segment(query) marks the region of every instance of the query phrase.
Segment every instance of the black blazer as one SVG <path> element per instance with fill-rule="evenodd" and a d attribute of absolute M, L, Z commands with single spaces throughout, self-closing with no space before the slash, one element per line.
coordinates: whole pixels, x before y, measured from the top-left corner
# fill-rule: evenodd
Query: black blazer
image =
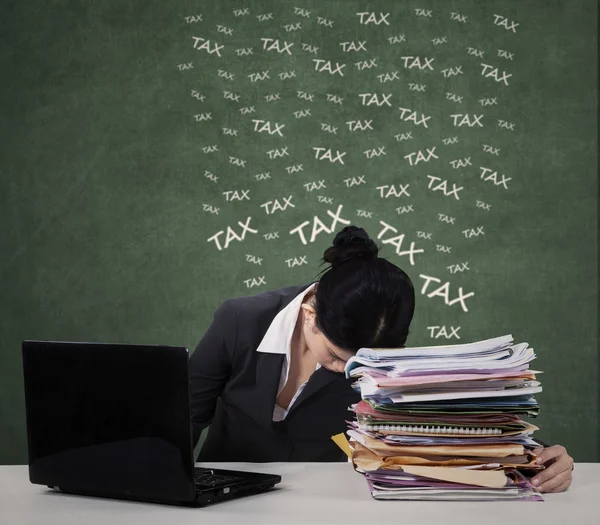
<path fill-rule="evenodd" d="M 203 429 L 210 424 L 207 438 L 198 457 L 198 461 L 264 462 L 281 461 L 346 461 L 346 457 L 330 437 L 347 430 L 346 421 L 355 417 L 348 407 L 360 400 L 360 395 L 351 388 L 352 379 L 346 379 L 344 374 L 332 372 L 322 367 L 314 372 L 283 421 L 273 422 L 272 417 L 284 359 L 284 354 L 269 354 L 256 351 L 274 317 L 309 285 L 300 285 L 250 296 L 226 300 L 216 311 L 213 322 L 190 357 L 190 383 L 193 436 L 195 446 Z"/>

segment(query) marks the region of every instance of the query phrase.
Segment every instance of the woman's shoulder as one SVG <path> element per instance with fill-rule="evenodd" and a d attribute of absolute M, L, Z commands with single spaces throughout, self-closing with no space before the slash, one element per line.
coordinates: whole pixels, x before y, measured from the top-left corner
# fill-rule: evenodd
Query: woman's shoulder
<path fill-rule="evenodd" d="M 253 348 L 258 345 L 274 319 L 281 310 L 290 303 L 293 299 L 311 284 L 307 284 L 285 287 L 256 294 L 231 298 L 226 300 L 220 305 L 215 314 L 215 319 L 219 325 L 226 327 L 227 331 L 243 335 L 243 340 L 252 343 L 248 346 Z"/>
<path fill-rule="evenodd" d="M 263 312 L 279 311 L 292 301 L 295 297 L 313 283 L 290 286 L 255 294 L 236 297 L 228 299 L 224 302 L 222 306 L 233 310 L 238 314 L 259 314 Z"/>

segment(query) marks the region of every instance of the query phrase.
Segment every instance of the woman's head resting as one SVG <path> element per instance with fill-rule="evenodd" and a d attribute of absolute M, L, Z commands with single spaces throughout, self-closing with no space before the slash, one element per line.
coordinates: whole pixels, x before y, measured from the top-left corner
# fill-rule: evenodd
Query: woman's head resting
<path fill-rule="evenodd" d="M 343 372 L 346 361 L 361 347 L 384 348 L 397 348 L 405 345 L 414 311 L 415 298 L 413 285 L 408 275 L 395 265 L 378 256 L 379 249 L 364 229 L 348 225 L 335 236 L 332 246 L 326 249 L 322 261 L 330 264 L 315 287 L 314 293 L 307 296 L 302 306 L 304 339 L 315 358 L 322 366 L 337 372 Z"/>
<path fill-rule="evenodd" d="M 342 373 L 344 369 L 346 362 L 355 352 L 349 351 L 341 348 L 332 343 L 317 326 L 315 302 L 315 294 L 308 294 L 302 304 L 303 323 L 302 328 L 304 341 L 315 359 L 322 366 L 332 371 Z"/>

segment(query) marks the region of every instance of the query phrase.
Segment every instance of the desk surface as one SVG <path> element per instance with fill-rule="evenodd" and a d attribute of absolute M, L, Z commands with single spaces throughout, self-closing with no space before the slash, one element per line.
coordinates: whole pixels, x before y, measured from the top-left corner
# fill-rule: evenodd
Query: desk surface
<path fill-rule="evenodd" d="M 233 463 L 211 464 L 205 466 L 276 473 L 284 478 L 277 488 L 270 492 L 220 503 L 205 508 L 186 508 L 136 502 L 113 500 L 56 493 L 42 486 L 29 484 L 27 466 L 0 466 L 0 523 L 14 525 L 160 525 L 207 525 L 211 524 L 246 525 L 281 525 L 338 523 L 364 525 L 370 522 L 374 525 L 389 523 L 407 525 L 428 524 L 435 525 L 506 524 L 510 515 L 510 523 L 528 525 L 559 525 L 570 524 L 583 525 L 600 523 L 600 464 L 576 464 L 573 482 L 568 491 L 558 494 L 545 494 L 545 502 L 426 502 L 376 501 L 371 498 L 366 481 L 346 463 L 271 463 L 267 464 Z"/>

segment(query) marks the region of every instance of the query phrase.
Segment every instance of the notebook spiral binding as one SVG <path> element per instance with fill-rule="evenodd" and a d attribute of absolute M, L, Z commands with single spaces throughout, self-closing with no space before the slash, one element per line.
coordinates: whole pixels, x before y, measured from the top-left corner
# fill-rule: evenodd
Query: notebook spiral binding
<path fill-rule="evenodd" d="M 484 428 L 462 427 L 421 426 L 411 425 L 378 425 L 368 424 L 363 426 L 365 431 L 396 431 L 418 433 L 454 434 L 459 435 L 469 434 L 472 435 L 498 435 L 502 434 L 502 430 L 498 428 Z"/>

